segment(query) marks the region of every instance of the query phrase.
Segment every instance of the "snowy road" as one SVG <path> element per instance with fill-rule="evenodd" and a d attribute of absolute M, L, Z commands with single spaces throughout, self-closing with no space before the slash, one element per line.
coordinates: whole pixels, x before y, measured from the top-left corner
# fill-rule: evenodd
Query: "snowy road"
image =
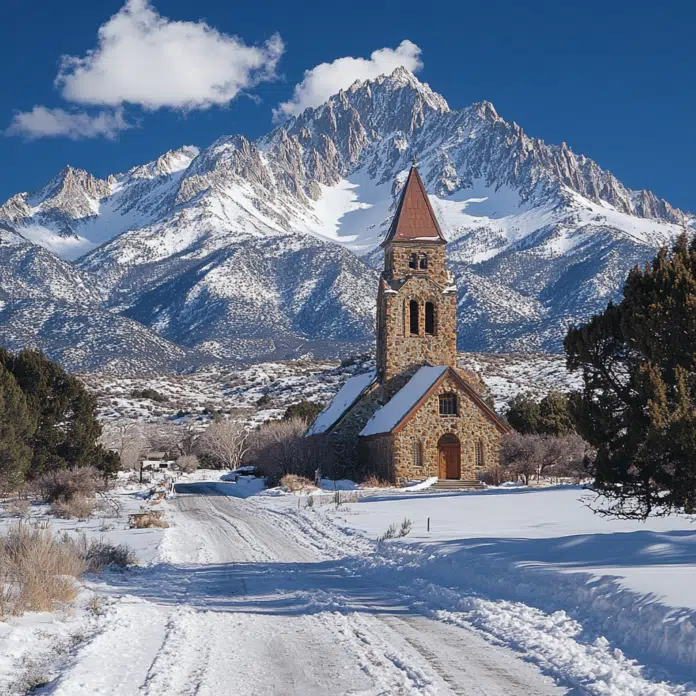
<path fill-rule="evenodd" d="M 412 610 L 390 583 L 381 587 L 340 560 L 349 554 L 364 552 L 364 542 L 301 515 L 222 495 L 214 483 L 179 486 L 180 495 L 173 501 L 175 525 L 166 535 L 160 565 L 125 575 L 120 585 L 110 584 L 107 591 L 118 597 L 105 618 L 103 630 L 79 650 L 61 677 L 44 691 L 62 696 L 141 695 L 327 696 L 332 695 L 371 696 L 436 694 L 486 696 L 570 694 L 509 649 L 491 644 L 473 629 L 437 621 Z"/>

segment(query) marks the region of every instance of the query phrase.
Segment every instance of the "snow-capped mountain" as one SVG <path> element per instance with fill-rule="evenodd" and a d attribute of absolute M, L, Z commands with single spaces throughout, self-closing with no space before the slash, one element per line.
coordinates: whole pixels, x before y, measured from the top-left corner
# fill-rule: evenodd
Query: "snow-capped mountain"
<path fill-rule="evenodd" d="M 488 101 L 457 110 L 402 67 L 390 75 L 358 83 L 281 125 L 255 142 L 238 135 L 223 137 L 202 152 L 188 146 L 128 172 L 101 179 L 68 167 L 37 192 L 16 195 L 0 207 L 0 234 L 16 245 L 37 244 L 75 263 L 63 263 L 65 284 L 96 308 L 136 320 L 169 341 L 222 359 L 338 353 L 350 346 L 368 344 L 372 337 L 380 236 L 384 234 L 412 159 L 415 155 L 449 245 L 449 260 L 459 284 L 459 349 L 474 350 L 558 349 L 567 324 L 583 319 L 617 295 L 628 270 L 674 238 L 693 219 L 647 191 L 631 191 L 592 160 L 528 136 L 517 124 L 504 121 Z M 81 284 L 68 280 L 70 273 L 80 274 Z M 17 299 L 30 299 L 31 292 L 25 288 Z"/>

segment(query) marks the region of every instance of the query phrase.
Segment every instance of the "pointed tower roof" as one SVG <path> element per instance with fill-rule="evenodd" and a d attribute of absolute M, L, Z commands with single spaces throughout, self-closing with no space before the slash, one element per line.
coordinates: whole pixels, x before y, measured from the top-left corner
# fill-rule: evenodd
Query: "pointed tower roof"
<path fill-rule="evenodd" d="M 392 242 L 418 242 L 446 244 L 446 240 L 441 230 L 431 205 L 425 187 L 415 164 L 411 168 L 400 198 L 396 212 L 382 246 Z"/>

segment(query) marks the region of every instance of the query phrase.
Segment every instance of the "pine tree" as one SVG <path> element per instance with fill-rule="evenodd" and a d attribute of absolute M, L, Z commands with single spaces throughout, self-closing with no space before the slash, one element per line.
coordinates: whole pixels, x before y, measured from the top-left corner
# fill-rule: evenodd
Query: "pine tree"
<path fill-rule="evenodd" d="M 582 371 L 584 388 L 572 401 L 575 419 L 581 433 L 597 450 L 595 465 L 595 488 L 612 501 L 606 511 L 625 517 L 644 518 L 651 514 L 666 514 L 673 510 L 695 511 L 696 505 L 696 241 L 689 242 L 683 234 L 672 250 L 662 249 L 650 264 L 632 270 L 627 280 L 622 301 L 618 304 L 610 303 L 606 310 L 581 327 L 570 330 L 565 340 L 568 368 Z"/>
<path fill-rule="evenodd" d="M 26 400 L 25 396 L 14 378 L 4 367 L 0 366 L 0 481 L 3 485 L 14 486 L 22 483 L 30 466 L 32 454 L 31 448 L 27 444 L 36 427 L 36 422 Z"/>

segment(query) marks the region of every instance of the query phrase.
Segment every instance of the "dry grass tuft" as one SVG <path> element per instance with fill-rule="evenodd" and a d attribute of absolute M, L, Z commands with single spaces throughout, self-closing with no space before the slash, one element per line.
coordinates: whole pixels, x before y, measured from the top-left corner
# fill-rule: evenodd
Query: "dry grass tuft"
<path fill-rule="evenodd" d="M 73 600 L 78 592 L 75 581 L 84 572 L 85 562 L 74 545 L 56 538 L 48 527 L 30 527 L 24 523 L 10 528 L 6 536 L 0 539 L 0 581 L 3 587 L 1 613 L 18 615 L 28 610 L 37 611 L 51 611 L 56 605 Z"/>
<path fill-rule="evenodd" d="M 49 526 L 36 527 L 21 523 L 10 528 L 5 536 L 0 537 L 0 616 L 20 615 L 27 611 L 52 611 L 57 606 L 71 601 L 77 596 L 79 589 L 76 582 L 85 572 L 98 572 L 111 565 L 125 566 L 135 561 L 133 551 L 126 545 L 113 546 L 101 540 L 88 540 L 84 534 L 75 539 L 67 535 L 55 536 Z"/>
<path fill-rule="evenodd" d="M 293 474 L 285 474 L 280 480 L 280 485 L 290 492 L 297 492 L 315 488 L 314 483 L 307 478 Z"/>
<path fill-rule="evenodd" d="M 141 512 L 130 515 L 130 528 L 135 529 L 158 528 L 168 528 L 168 523 L 163 518 L 163 511 L 143 511 Z"/>
<path fill-rule="evenodd" d="M 95 498 L 82 495 L 75 495 L 69 498 L 60 497 L 53 503 L 52 508 L 54 513 L 58 518 L 67 519 L 88 519 L 93 513 L 96 503 Z"/>
<path fill-rule="evenodd" d="M 360 485 L 361 488 L 389 488 L 393 487 L 393 484 L 387 481 L 378 478 L 373 474 L 371 474 L 361 482 Z"/>

